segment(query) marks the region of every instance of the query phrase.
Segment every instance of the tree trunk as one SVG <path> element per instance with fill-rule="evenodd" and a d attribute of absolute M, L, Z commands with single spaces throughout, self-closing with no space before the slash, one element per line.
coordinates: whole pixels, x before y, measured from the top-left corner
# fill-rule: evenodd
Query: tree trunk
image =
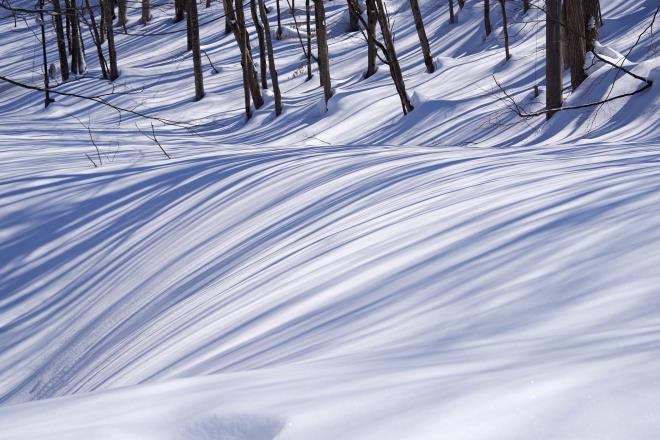
<path fill-rule="evenodd" d="M 68 51 L 68 54 L 71 55 L 72 53 L 72 48 L 71 29 L 70 12 L 69 14 L 70 6 L 69 0 L 64 0 L 65 7 L 66 11 L 65 17 L 66 31 L 66 39 Z"/>
<path fill-rule="evenodd" d="M 56 30 L 56 34 L 59 57 L 61 74 L 62 81 L 68 80 L 69 75 L 68 54 L 67 56 L 66 43 L 62 19 L 60 0 L 52 0 L 53 7 L 55 15 L 54 16 Z"/>
<path fill-rule="evenodd" d="M 509 39 L 508 28 L 506 8 L 506 0 L 499 0 L 501 6 L 503 21 L 503 28 L 504 38 L 505 50 L 506 60 L 510 60 L 509 43 Z"/>
<path fill-rule="evenodd" d="M 266 51 L 264 39 L 264 29 L 259 20 L 257 13 L 257 9 L 256 0 L 250 0 L 250 7 L 252 19 L 258 36 L 259 52 L 260 69 L 262 88 L 267 89 L 268 88 L 267 79 L 267 74 Z M 267 23 L 264 23 L 268 28 Z"/>
<path fill-rule="evenodd" d="M 368 29 L 367 33 L 368 55 L 368 60 L 367 71 L 364 78 L 368 78 L 376 73 L 377 48 L 375 43 L 377 22 L 378 22 L 378 13 L 374 1 L 366 1 L 367 15 L 367 19 Z"/>
<path fill-rule="evenodd" d="M 282 37 L 281 17 L 280 12 L 280 0 L 276 0 L 276 5 L 277 25 L 277 38 L 279 41 Z"/>
<path fill-rule="evenodd" d="M 71 30 L 71 70 L 73 74 L 79 74 L 83 73 L 81 67 L 82 64 L 81 59 L 80 38 L 77 13 L 75 0 L 67 0 L 67 16 L 68 14 Z"/>
<path fill-rule="evenodd" d="M 242 0 L 236 0 L 236 12 L 234 9 L 234 5 L 228 0 L 226 4 L 227 8 L 227 14 L 229 17 L 235 39 L 241 51 L 242 59 L 242 68 L 246 70 L 247 74 L 246 76 L 253 102 L 257 109 L 263 105 L 263 99 L 260 91 L 259 84 L 252 57 L 249 42 L 249 36 L 243 37 L 247 32 L 245 25 Z M 247 60 L 246 64 L 243 60 Z"/>
<path fill-rule="evenodd" d="M 106 35 L 108 47 L 110 66 L 110 80 L 113 81 L 118 78 L 119 74 L 118 72 L 116 51 L 114 39 L 114 35 L 112 23 L 112 0 L 102 0 L 102 6 L 104 14 L 104 20 L 106 24 Z"/>
<path fill-rule="evenodd" d="M 562 104 L 562 71 L 561 40 L 561 25 L 560 21 L 561 13 L 561 0 L 546 0 L 546 85 L 547 89 L 546 94 L 546 106 L 547 110 L 560 108 Z M 545 113 L 548 119 L 552 117 L 556 110 Z"/>
<path fill-rule="evenodd" d="M 359 26 L 359 22 L 358 13 L 355 12 L 351 6 L 351 0 L 347 0 L 348 5 L 349 21 L 349 31 L 356 32 L 360 30 Z M 359 9 L 359 1 L 357 1 L 353 4 Z"/>
<path fill-rule="evenodd" d="M 259 8 L 262 22 L 263 22 L 265 30 L 265 37 L 268 55 L 268 61 L 275 102 L 275 112 L 278 117 L 282 112 L 282 108 L 281 95 L 279 87 L 278 76 L 275 64 L 275 60 L 273 50 L 270 28 L 266 10 L 264 0 L 259 0 Z"/>
<path fill-rule="evenodd" d="M 186 0 L 188 20 L 188 25 L 190 29 L 189 33 L 191 37 L 193 66 L 194 68 L 195 96 L 195 100 L 197 101 L 201 100 L 204 96 L 203 74 L 202 70 L 201 53 L 199 35 L 199 28 L 197 8 L 197 0 Z"/>
<path fill-rule="evenodd" d="M 450 20 L 449 18 L 449 23 L 455 23 L 454 6 L 453 0 L 448 0 L 449 10 Z"/>
<path fill-rule="evenodd" d="M 464 8 L 465 4 L 465 0 L 458 0 L 459 8 L 462 9 Z"/>
<path fill-rule="evenodd" d="M 42 51 L 42 56 L 44 75 L 44 89 L 45 95 L 44 104 L 46 108 L 52 101 L 50 97 L 49 86 L 49 77 L 46 44 L 45 20 L 44 17 L 44 0 L 39 0 L 39 10 L 41 35 Z"/>
<path fill-rule="evenodd" d="M 586 40 L 586 50 L 590 52 L 593 48 L 593 42 L 599 40 L 599 30 L 602 24 L 600 13 L 600 4 L 599 0 L 583 0 L 583 11 L 585 20 Z"/>
<path fill-rule="evenodd" d="M 404 115 L 410 112 L 414 108 L 410 102 L 405 89 L 405 85 L 395 49 L 392 35 L 389 26 L 389 22 L 383 2 L 383 0 L 375 0 L 378 11 L 378 19 L 385 46 L 387 49 L 387 60 L 389 64 L 390 72 L 398 94 L 400 98 Z M 374 0 L 367 0 L 373 2 Z"/>
<path fill-rule="evenodd" d="M 92 34 L 92 38 L 94 42 L 96 47 L 103 78 L 108 80 L 108 71 L 106 61 L 102 49 L 102 43 L 95 19 L 93 10 L 90 4 L 89 0 L 85 0 L 86 8 L 88 12 L 90 19 L 90 31 Z"/>
<path fill-rule="evenodd" d="M 150 5 L 149 0 L 142 0 L 141 5 L 141 13 L 142 23 L 145 24 L 149 22 L 151 17 L 150 10 Z"/>
<path fill-rule="evenodd" d="M 492 31 L 490 17 L 490 0 L 484 0 L 484 19 L 486 36 L 490 35 Z"/>
<path fill-rule="evenodd" d="M 319 74 L 322 87 L 323 86 L 326 105 L 332 95 L 331 79 L 330 75 L 329 58 L 326 29 L 325 12 L 323 0 L 314 0 L 316 15 L 316 29 L 318 52 Z"/>
<path fill-rule="evenodd" d="M 118 0 L 118 10 L 119 14 L 118 21 L 118 26 L 122 27 L 124 33 L 127 33 L 126 24 L 128 20 L 127 17 L 127 0 Z"/>
<path fill-rule="evenodd" d="M 224 34 L 228 34 L 232 32 L 232 29 L 228 12 L 227 1 L 232 1 L 230 0 L 223 0 L 223 6 L 225 13 L 225 29 Z"/>
<path fill-rule="evenodd" d="M 306 0 L 306 20 L 307 42 L 307 52 L 306 56 L 307 60 L 307 79 L 310 80 L 312 79 L 312 48 L 311 25 L 311 15 L 310 0 Z"/>
<path fill-rule="evenodd" d="M 530 8 L 530 0 L 524 0 L 523 3 L 523 12 L 527 12 Z"/>
<path fill-rule="evenodd" d="M 104 0 L 99 0 L 100 13 L 99 18 L 99 29 L 100 43 L 102 44 L 105 42 L 106 38 L 105 11 L 103 4 Z"/>
<path fill-rule="evenodd" d="M 188 0 L 183 0 L 185 1 L 186 9 L 185 15 L 186 17 L 186 22 L 187 28 L 186 26 L 187 34 L 187 51 L 191 51 L 193 47 L 192 27 L 190 14 L 188 12 L 188 8 L 187 4 Z"/>
<path fill-rule="evenodd" d="M 210 8 L 211 6 L 211 0 L 206 0 L 205 8 Z"/>
<path fill-rule="evenodd" d="M 585 37 L 586 39 L 584 14 L 581 0 L 564 0 L 566 7 L 566 30 L 565 34 L 566 42 L 566 58 L 571 74 L 571 84 L 573 92 L 586 78 L 584 67 L 586 50 Z"/>
<path fill-rule="evenodd" d="M 185 0 L 174 0 L 175 12 L 175 16 L 174 20 L 175 22 L 179 22 L 183 20 L 185 15 Z"/>
<path fill-rule="evenodd" d="M 418 0 L 410 0 L 410 4 L 414 19 L 417 32 L 419 38 L 424 60 L 428 73 L 433 73 L 435 69 L 428 40 L 426 34 L 419 5 Z"/>
<path fill-rule="evenodd" d="M 244 102 L 246 114 L 246 119 L 250 119 L 252 117 L 252 113 L 250 99 L 250 88 L 248 84 L 250 83 L 250 75 L 248 71 L 247 66 L 249 62 L 248 56 L 247 33 L 240 33 L 242 40 L 241 47 L 242 59 L 241 63 L 242 67 L 243 77 Z"/>

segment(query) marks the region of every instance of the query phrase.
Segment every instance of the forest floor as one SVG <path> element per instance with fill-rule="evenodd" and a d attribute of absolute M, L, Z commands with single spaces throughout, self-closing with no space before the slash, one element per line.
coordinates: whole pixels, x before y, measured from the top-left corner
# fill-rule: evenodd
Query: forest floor
<path fill-rule="evenodd" d="M 129 10 L 129 35 L 117 34 L 121 75 L 114 86 L 100 79 L 91 40 L 86 35 L 89 73 L 54 89 L 88 96 L 106 94 L 108 102 L 147 117 L 61 94 L 46 110 L 40 93 L 0 82 L 0 439 L 436 439 L 650 439 L 660 433 L 660 294 L 660 57 L 650 24 L 657 1 L 603 0 L 602 56 L 657 84 L 644 92 L 599 106 L 523 120 L 513 112 L 493 77 L 528 111 L 544 108 L 544 15 L 535 9 L 523 14 L 518 2 L 509 2 L 512 59 L 505 62 L 499 2 L 492 6 L 493 34 L 484 37 L 482 2 L 468 0 L 456 24 L 449 24 L 446 2 L 420 2 L 438 70 L 426 74 L 407 1 L 388 1 L 407 89 L 416 109 L 404 117 L 386 66 L 365 80 L 366 46 L 359 33 L 346 32 L 346 3 L 327 3 L 333 94 L 326 111 L 317 75 L 306 82 L 305 62 L 288 7 L 282 8 L 287 39 L 274 41 L 285 114 L 274 116 L 272 97 L 245 122 L 239 58 L 232 35 L 225 35 L 219 2 L 200 10 L 206 96 L 195 103 L 190 54 L 185 51 L 185 24 L 171 22 L 172 4 L 155 0 L 149 25 L 139 24 L 140 9 Z M 37 86 L 41 80 L 36 23 L 1 16 L 0 21 L 0 75 Z M 591 58 L 588 79 L 573 95 L 566 77 L 566 105 L 577 105 L 636 90 L 644 83 Z M 151 138 L 152 130 L 170 159 Z"/>

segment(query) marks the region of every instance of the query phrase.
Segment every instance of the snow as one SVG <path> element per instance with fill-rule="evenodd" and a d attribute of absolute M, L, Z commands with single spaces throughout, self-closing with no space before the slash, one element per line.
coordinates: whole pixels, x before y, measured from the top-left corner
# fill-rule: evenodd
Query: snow
<path fill-rule="evenodd" d="M 307 82 L 297 38 L 274 39 L 285 113 L 276 119 L 272 95 L 265 93 L 266 105 L 245 122 L 238 51 L 218 16 L 220 5 L 199 9 L 203 47 L 220 73 L 214 73 L 204 57 L 206 97 L 194 103 L 192 63 L 181 34 L 160 36 L 116 35 L 121 73 L 109 102 L 187 127 L 149 120 L 71 97 L 56 96 L 56 102 L 43 110 L 43 94 L 0 84 L 0 439 L 435 439 L 651 439 L 659 433 L 660 372 L 660 129 L 658 88 L 596 107 L 521 121 L 503 102 L 492 76 L 528 111 L 543 108 L 543 25 L 530 23 L 517 2 L 508 2 L 513 59 L 505 63 L 499 6 L 491 8 L 494 34 L 483 36 L 481 2 L 467 1 L 457 24 L 449 25 L 446 4 L 420 3 L 438 71 L 426 74 L 407 1 L 388 1 L 407 90 L 416 110 L 404 117 L 386 66 L 365 80 L 366 49 L 359 33 L 346 33 L 346 3 L 332 1 L 327 5 L 334 94 L 326 111 L 317 75 Z M 653 16 L 657 2 L 602 1 L 605 25 L 597 52 L 618 64 Z M 25 23 L 4 18 L 0 19 L 0 75 L 39 85 L 39 47 Z M 588 60 L 590 76 L 574 94 L 565 93 L 567 106 L 637 90 L 643 83 L 597 60 Z M 657 43 L 647 34 L 625 60 L 625 67 L 660 84 Z M 129 33 L 185 31 L 184 23 L 171 23 L 172 5 L 154 1 L 151 24 L 138 24 L 140 9 L 129 9 Z M 109 93 L 113 87 L 101 80 L 92 44 L 84 29 L 89 73 L 56 89 L 88 95 Z M 152 122 L 158 139 L 173 159 L 168 161 L 150 138 Z M 291 15 L 285 13 L 282 24 L 295 31 Z M 533 97 L 533 84 L 541 84 L 541 96 Z M 275 33 L 274 6 L 271 2 L 271 31 Z"/>

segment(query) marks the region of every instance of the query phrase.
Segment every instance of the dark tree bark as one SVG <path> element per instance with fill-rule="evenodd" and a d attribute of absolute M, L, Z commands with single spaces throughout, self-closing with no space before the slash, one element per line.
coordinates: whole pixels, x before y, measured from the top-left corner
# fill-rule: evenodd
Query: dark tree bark
<path fill-rule="evenodd" d="M 250 119 L 252 116 L 252 112 L 250 98 L 250 89 L 249 85 L 250 79 L 250 75 L 247 66 L 249 62 L 248 56 L 249 50 L 248 52 L 247 36 L 246 32 L 241 34 L 242 42 L 241 47 L 242 57 L 241 66 L 242 64 L 243 82 L 244 98 L 244 102 L 246 114 L 246 119 Z"/>
<path fill-rule="evenodd" d="M 586 77 L 584 70 L 585 57 L 586 53 L 586 44 L 585 23 L 582 0 L 564 0 L 566 7 L 566 30 L 564 34 L 566 39 L 566 57 L 568 65 L 570 69 L 572 90 L 574 90 L 583 82 Z"/>
<path fill-rule="evenodd" d="M 387 49 L 387 60 L 389 64 L 390 72 L 397 91 L 400 98 L 404 115 L 408 113 L 414 109 L 407 95 L 400 66 L 398 60 L 391 31 L 389 27 L 389 22 L 385 8 L 382 0 L 375 0 L 378 13 L 378 19 L 385 46 Z"/>
<path fill-rule="evenodd" d="M 93 10 L 90 4 L 89 0 L 85 0 L 85 4 L 90 18 L 90 31 L 92 34 L 92 38 L 94 42 L 96 47 L 103 78 L 108 80 L 108 71 L 107 64 L 105 58 L 103 54 L 101 37 L 98 30 Z"/>
<path fill-rule="evenodd" d="M 67 14 L 71 25 L 71 70 L 73 74 L 79 74 L 83 73 L 82 64 L 82 56 L 80 44 L 81 38 L 80 40 L 79 25 L 76 4 L 75 0 L 68 0 Z"/>
<path fill-rule="evenodd" d="M 106 37 L 106 31 L 105 12 L 104 6 L 103 4 L 105 0 L 99 0 L 100 13 L 99 18 L 99 30 L 100 42 L 101 44 L 105 43 Z"/>
<path fill-rule="evenodd" d="M 259 52 L 260 69 L 262 88 L 265 89 L 268 89 L 267 78 L 266 49 L 264 39 L 264 29 L 259 21 L 257 10 L 256 0 L 250 0 L 250 7 L 252 19 L 258 36 Z M 269 28 L 266 22 L 263 23 Z"/>
<path fill-rule="evenodd" d="M 310 80 L 312 79 L 312 52 L 311 54 L 312 47 L 311 24 L 311 15 L 310 0 L 306 0 L 306 21 L 307 43 L 307 51 L 306 55 L 307 61 L 307 79 Z"/>
<path fill-rule="evenodd" d="M 118 19 L 118 26 L 122 27 L 124 33 L 127 33 L 126 24 L 128 20 L 127 17 L 127 0 L 118 0 L 118 10 L 119 14 Z"/>
<path fill-rule="evenodd" d="M 70 56 L 72 53 L 72 48 L 71 29 L 71 25 L 70 16 L 69 12 L 70 6 L 69 0 L 64 0 L 64 3 L 66 11 L 65 20 L 66 28 L 66 39 L 67 43 L 68 53 Z"/>
<path fill-rule="evenodd" d="M 561 0 L 546 0 L 546 85 L 547 89 L 546 94 L 546 110 L 561 108 L 562 104 L 562 68 L 561 43 L 561 25 L 560 21 L 561 13 Z M 556 110 L 545 113 L 548 120 L 556 111 Z"/>
<path fill-rule="evenodd" d="M 367 70 L 364 78 L 368 78 L 376 73 L 377 50 L 375 38 L 376 38 L 376 29 L 378 21 L 378 12 L 374 1 L 366 1 L 367 17 L 367 24 L 368 28 L 367 33 L 368 58 Z"/>
<path fill-rule="evenodd" d="M 211 6 L 211 0 L 206 0 L 205 7 L 206 8 L 210 8 Z"/>
<path fill-rule="evenodd" d="M 282 38 L 281 13 L 280 15 L 280 0 L 276 0 L 276 5 L 277 25 L 277 38 L 278 40 Z"/>
<path fill-rule="evenodd" d="M 411 8 L 417 32 L 419 38 L 424 60 L 428 73 L 433 73 L 435 69 L 427 36 L 425 30 L 419 5 L 418 0 L 410 0 Z"/>
<path fill-rule="evenodd" d="M 586 50 L 590 52 L 593 48 L 593 42 L 599 40 L 599 30 L 602 24 L 600 13 L 600 4 L 599 0 L 583 0 L 583 10 L 585 19 L 586 41 Z"/>
<path fill-rule="evenodd" d="M 119 75 L 117 63 L 117 59 L 112 22 L 112 0 L 102 0 L 102 4 L 104 19 L 106 26 L 106 36 L 108 45 L 108 49 L 110 66 L 110 80 L 113 81 L 118 78 Z"/>
<path fill-rule="evenodd" d="M 498 0 L 501 6 L 503 21 L 503 28 L 504 38 L 505 50 L 506 60 L 510 60 L 509 42 L 508 25 L 507 21 L 506 4 L 506 0 Z"/>
<path fill-rule="evenodd" d="M 530 0 L 524 0 L 523 3 L 523 12 L 527 12 L 530 8 Z"/>
<path fill-rule="evenodd" d="M 351 4 L 351 0 L 347 0 L 348 5 L 349 21 L 349 31 L 355 32 L 360 30 L 359 25 L 359 20 L 358 15 L 362 12 L 359 8 L 359 3 L 357 0 L 353 5 L 358 7 L 359 13 L 355 11 Z"/>
<path fill-rule="evenodd" d="M 314 0 L 316 15 L 316 29 L 318 52 L 319 73 L 321 85 L 323 86 L 326 105 L 332 95 L 331 79 L 330 75 L 329 58 L 326 29 L 325 16 L 325 12 L 323 0 Z"/>
<path fill-rule="evenodd" d="M 190 32 L 192 47 L 192 54 L 194 70 L 195 92 L 195 100 L 198 101 L 204 97 L 204 91 L 200 44 L 199 33 L 199 26 L 198 19 L 197 4 L 196 0 L 186 0 L 188 20 L 188 25 L 190 28 Z"/>
<path fill-rule="evenodd" d="M 190 51 L 192 50 L 193 44 L 192 27 L 190 14 L 188 12 L 188 8 L 187 4 L 188 0 L 183 0 L 187 3 L 185 3 L 186 7 L 186 14 L 185 12 L 187 28 L 186 26 L 187 34 L 187 50 Z"/>
<path fill-rule="evenodd" d="M 227 1 L 232 1 L 230 0 L 223 0 L 223 7 L 225 14 L 225 29 L 224 34 L 228 34 L 232 32 L 232 29 L 228 12 Z"/>
<path fill-rule="evenodd" d="M 53 101 L 50 97 L 49 86 L 49 77 L 46 44 L 45 21 L 43 12 L 44 8 L 44 0 L 39 0 L 39 8 L 41 36 L 43 65 L 44 75 L 44 91 L 45 93 L 44 104 L 46 108 Z"/>
<path fill-rule="evenodd" d="M 465 4 L 465 0 L 458 0 L 459 8 L 462 9 L 464 8 Z"/>
<path fill-rule="evenodd" d="M 150 9 L 150 4 L 149 0 L 142 0 L 141 5 L 141 13 L 142 23 L 145 24 L 149 22 L 151 18 Z"/>
<path fill-rule="evenodd" d="M 268 61 L 275 102 L 275 112 L 278 117 L 282 112 L 282 108 L 281 95 L 279 86 L 278 75 L 276 68 L 269 23 L 265 6 L 264 0 L 259 0 L 259 7 L 261 18 L 265 28 L 265 37 L 268 55 Z"/>
<path fill-rule="evenodd" d="M 246 73 L 245 77 L 256 109 L 260 108 L 263 104 L 263 99 L 260 91 L 259 84 L 252 57 L 249 43 L 249 39 L 245 25 L 242 0 L 236 0 L 236 12 L 234 6 L 230 0 L 225 3 L 227 7 L 226 12 L 229 17 L 232 30 L 236 41 L 241 51 L 242 59 L 241 64 Z"/>
<path fill-rule="evenodd" d="M 449 23 L 455 23 L 454 6 L 453 0 L 448 0 L 449 10 L 450 20 L 449 18 Z"/>
<path fill-rule="evenodd" d="M 484 20 L 486 36 L 490 35 L 492 31 L 490 17 L 490 0 L 484 0 Z"/>
<path fill-rule="evenodd" d="M 185 16 L 185 0 L 176 0 L 174 1 L 175 11 L 175 15 L 174 20 L 175 22 L 179 22 L 183 20 Z"/>
<path fill-rule="evenodd" d="M 55 14 L 54 17 L 58 50 L 59 55 L 60 67 L 62 81 L 68 80 L 69 75 L 68 54 L 67 56 L 66 43 L 62 19 L 60 0 L 52 0 L 53 8 Z"/>

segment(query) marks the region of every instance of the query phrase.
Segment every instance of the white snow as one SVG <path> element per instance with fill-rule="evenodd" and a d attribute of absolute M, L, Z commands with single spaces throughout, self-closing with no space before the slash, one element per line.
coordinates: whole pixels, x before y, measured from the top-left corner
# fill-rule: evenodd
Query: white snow
<path fill-rule="evenodd" d="M 365 80 L 366 47 L 359 33 L 346 33 L 346 2 L 327 3 L 334 94 L 325 112 L 317 75 L 308 83 L 298 40 L 274 40 L 285 113 L 275 119 L 272 94 L 249 122 L 244 120 L 239 52 L 218 17 L 220 4 L 201 10 L 202 44 L 219 72 L 215 74 L 204 57 L 206 97 L 193 102 L 192 60 L 185 50 L 185 33 L 160 36 L 116 35 L 121 73 L 109 102 L 156 117 L 195 125 L 187 129 L 118 112 L 94 103 L 60 96 L 44 111 L 42 93 L 0 84 L 0 439 L 567 439 L 653 439 L 660 433 L 660 355 L 660 140 L 657 43 L 647 34 L 624 61 L 624 55 L 650 21 L 657 2 L 603 1 L 600 55 L 656 82 L 651 90 L 598 107 L 558 113 L 552 118 L 519 119 L 503 102 L 492 75 L 529 111 L 543 108 L 545 96 L 533 97 L 533 84 L 543 85 L 544 27 L 533 10 L 523 16 L 519 2 L 509 2 L 513 59 L 505 63 L 499 4 L 492 5 L 493 34 L 484 39 L 481 2 L 468 0 L 457 25 L 448 25 L 447 3 L 421 2 L 438 71 L 426 74 L 407 1 L 388 1 L 407 89 L 416 110 L 404 117 L 386 66 Z M 40 49 L 31 33 L 36 25 L 2 17 L 0 21 L 0 75 L 39 85 Z M 619 74 L 609 65 L 593 59 L 586 82 L 565 100 L 569 106 L 633 91 L 644 84 L 628 75 Z M 100 79 L 94 48 L 84 28 L 89 74 L 56 89 L 88 95 L 109 93 L 113 87 Z M 171 23 L 172 5 L 155 0 L 150 25 L 138 24 L 140 9 L 129 9 L 132 34 L 185 30 L 184 23 Z M 140 130 L 151 134 L 151 122 L 171 161 Z M 283 25 L 296 30 L 284 4 Z M 271 32 L 277 28 L 271 1 Z"/>

